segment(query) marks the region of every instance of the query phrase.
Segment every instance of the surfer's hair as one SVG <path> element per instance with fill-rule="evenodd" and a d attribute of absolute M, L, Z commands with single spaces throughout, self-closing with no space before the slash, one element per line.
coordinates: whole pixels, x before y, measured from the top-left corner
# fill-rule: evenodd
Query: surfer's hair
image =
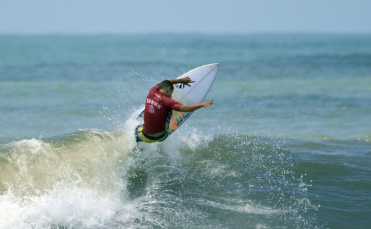
<path fill-rule="evenodd" d="M 172 83 L 168 80 L 166 80 L 162 81 L 159 85 L 159 89 L 162 90 L 160 89 L 165 89 L 169 87 L 173 90 L 174 90 L 174 87 Z"/>

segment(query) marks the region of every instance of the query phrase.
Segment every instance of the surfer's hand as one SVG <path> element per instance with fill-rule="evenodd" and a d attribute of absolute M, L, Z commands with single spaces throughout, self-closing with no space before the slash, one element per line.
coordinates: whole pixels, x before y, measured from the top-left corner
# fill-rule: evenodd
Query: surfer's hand
<path fill-rule="evenodd" d="M 187 77 L 182 78 L 182 83 L 188 86 L 192 86 L 188 84 L 191 83 L 196 82 L 192 80 L 187 76 Z"/>
<path fill-rule="evenodd" d="M 212 105 L 213 105 L 213 101 L 215 100 L 210 100 L 212 101 L 206 102 L 201 103 L 203 107 L 207 108 Z"/>

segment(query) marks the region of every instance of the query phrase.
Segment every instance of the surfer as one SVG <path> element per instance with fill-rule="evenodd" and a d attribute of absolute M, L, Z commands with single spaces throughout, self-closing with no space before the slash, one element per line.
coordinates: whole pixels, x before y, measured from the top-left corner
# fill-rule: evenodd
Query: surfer
<path fill-rule="evenodd" d="M 136 128 L 136 136 L 138 142 L 142 141 L 148 143 L 165 141 L 169 134 L 169 123 L 172 110 L 184 112 L 191 112 L 203 107 L 207 108 L 213 104 L 213 100 L 207 102 L 203 102 L 194 104 L 186 105 L 180 103 L 171 98 L 174 90 L 173 84 L 181 83 L 188 86 L 195 81 L 193 81 L 188 77 L 183 77 L 185 78 L 165 80 L 151 88 L 148 95 L 146 99 L 144 113 L 144 124 L 140 125 Z"/>

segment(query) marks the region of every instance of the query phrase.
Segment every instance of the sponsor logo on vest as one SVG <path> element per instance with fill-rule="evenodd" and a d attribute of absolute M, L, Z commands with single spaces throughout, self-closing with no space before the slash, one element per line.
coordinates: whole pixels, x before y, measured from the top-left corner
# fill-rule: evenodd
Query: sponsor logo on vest
<path fill-rule="evenodd" d="M 152 104 L 151 106 L 150 104 L 149 108 L 149 112 L 154 114 L 155 112 L 155 110 Z"/>

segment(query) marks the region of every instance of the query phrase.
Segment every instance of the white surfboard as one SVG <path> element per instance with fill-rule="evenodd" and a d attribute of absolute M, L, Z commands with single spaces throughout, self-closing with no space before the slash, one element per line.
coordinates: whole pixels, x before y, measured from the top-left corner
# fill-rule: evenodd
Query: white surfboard
<path fill-rule="evenodd" d="M 204 65 L 194 69 L 177 78 L 191 77 L 189 78 L 195 82 L 190 84 L 191 88 L 181 83 L 174 85 L 174 90 L 172 98 L 181 103 L 185 105 L 189 104 L 193 104 L 201 102 L 206 96 L 214 82 L 217 72 L 218 63 Z M 169 128 L 169 135 L 179 128 L 190 116 L 194 112 L 187 112 L 173 111 L 170 119 Z M 144 108 L 138 117 L 142 122 L 143 120 Z"/>

